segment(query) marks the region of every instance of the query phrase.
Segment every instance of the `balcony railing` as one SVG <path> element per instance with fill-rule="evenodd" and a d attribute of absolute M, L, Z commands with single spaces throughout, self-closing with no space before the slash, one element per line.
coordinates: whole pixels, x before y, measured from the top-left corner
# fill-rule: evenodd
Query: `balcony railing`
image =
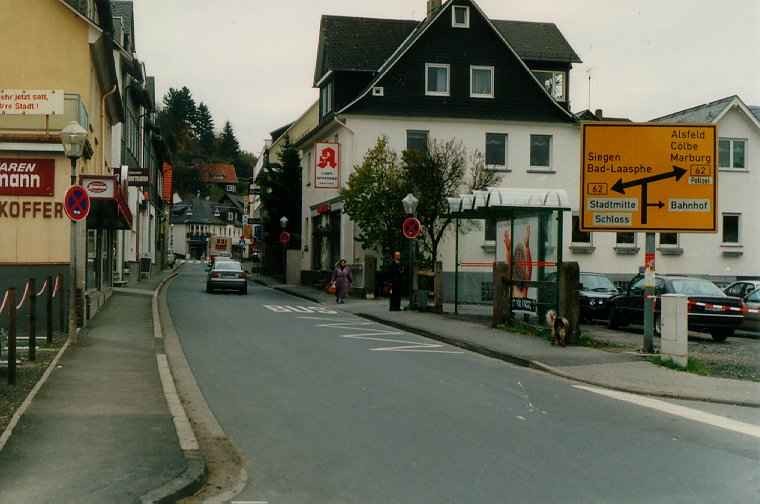
<path fill-rule="evenodd" d="M 89 130 L 89 115 L 80 95 L 66 93 L 64 101 L 64 114 L 47 116 L 41 115 L 0 115 L 0 133 L 7 134 L 56 133 L 63 129 L 69 122 L 75 121 L 81 125 L 84 129 Z"/>

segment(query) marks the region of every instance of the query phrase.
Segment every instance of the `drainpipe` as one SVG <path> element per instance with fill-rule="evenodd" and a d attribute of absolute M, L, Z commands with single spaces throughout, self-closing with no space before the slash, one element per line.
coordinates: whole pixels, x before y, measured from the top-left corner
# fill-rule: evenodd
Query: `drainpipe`
<path fill-rule="evenodd" d="M 104 136 L 105 134 L 105 103 L 108 98 L 112 95 L 118 91 L 118 84 L 115 84 L 112 89 L 102 96 L 101 100 L 100 117 L 100 133 L 103 168 L 105 167 L 105 140 Z"/>

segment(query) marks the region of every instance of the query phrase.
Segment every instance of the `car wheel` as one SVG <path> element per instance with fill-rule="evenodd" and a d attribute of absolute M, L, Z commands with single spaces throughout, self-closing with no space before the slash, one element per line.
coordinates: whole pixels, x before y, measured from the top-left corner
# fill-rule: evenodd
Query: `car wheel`
<path fill-rule="evenodd" d="M 734 334 L 734 329 L 714 329 L 710 332 L 714 341 L 719 342 L 724 342 L 728 337 L 732 337 Z"/>

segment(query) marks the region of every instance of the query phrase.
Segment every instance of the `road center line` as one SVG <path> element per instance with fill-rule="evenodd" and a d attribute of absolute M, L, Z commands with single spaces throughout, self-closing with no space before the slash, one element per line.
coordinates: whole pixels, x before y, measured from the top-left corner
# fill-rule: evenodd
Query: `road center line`
<path fill-rule="evenodd" d="M 698 410 L 639 395 L 575 384 L 574 388 L 594 393 L 615 399 L 635 404 L 644 407 L 657 410 L 665 413 L 708 425 L 757 438 L 760 438 L 760 426 L 749 424 Z"/>

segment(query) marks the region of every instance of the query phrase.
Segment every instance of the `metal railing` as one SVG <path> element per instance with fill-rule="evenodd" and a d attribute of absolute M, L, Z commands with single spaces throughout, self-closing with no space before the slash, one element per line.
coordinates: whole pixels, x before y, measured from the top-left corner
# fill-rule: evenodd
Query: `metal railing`
<path fill-rule="evenodd" d="M 54 299 L 58 298 L 58 313 L 61 333 L 65 331 L 65 316 L 64 297 L 62 288 L 63 280 L 63 275 L 59 274 L 54 277 L 49 275 L 44 281 L 40 289 L 36 288 L 36 279 L 32 278 L 26 282 L 21 299 L 17 302 L 16 287 L 6 289 L 0 302 L 0 317 L 7 314 L 8 320 L 8 328 L 6 349 L 7 353 L 7 363 L 2 361 L 3 353 L 3 345 L 2 338 L 0 338 L 0 365 L 7 365 L 8 385 L 16 385 L 18 339 L 27 339 L 28 361 L 35 361 L 37 349 L 37 300 L 44 296 L 46 307 L 46 321 L 45 326 L 46 340 L 49 345 L 53 342 L 53 311 Z M 24 338 L 17 337 L 17 327 L 19 314 L 27 305 L 28 336 Z"/>

